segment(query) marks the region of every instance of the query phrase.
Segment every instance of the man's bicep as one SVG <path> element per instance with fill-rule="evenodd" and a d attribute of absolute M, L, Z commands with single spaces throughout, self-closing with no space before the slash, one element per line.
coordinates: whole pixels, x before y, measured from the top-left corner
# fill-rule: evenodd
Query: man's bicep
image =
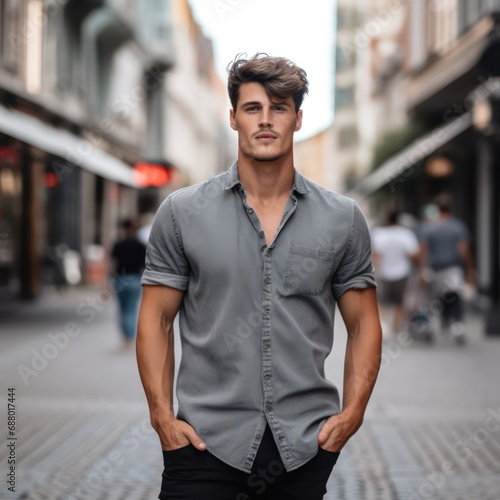
<path fill-rule="evenodd" d="M 139 322 L 144 321 L 154 321 L 168 324 L 172 324 L 179 309 L 185 292 L 181 290 L 171 287 L 159 285 L 144 285 L 140 311 Z"/>
<path fill-rule="evenodd" d="M 352 332 L 358 322 L 365 320 L 374 321 L 379 322 L 376 288 L 371 287 L 360 289 L 351 289 L 342 294 L 337 300 L 339 309 L 345 324 L 348 332 Z"/>

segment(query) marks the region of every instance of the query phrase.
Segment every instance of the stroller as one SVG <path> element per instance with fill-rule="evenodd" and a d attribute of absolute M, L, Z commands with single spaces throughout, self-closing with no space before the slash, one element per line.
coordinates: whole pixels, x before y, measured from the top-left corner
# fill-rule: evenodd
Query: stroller
<path fill-rule="evenodd" d="M 406 303 L 407 316 L 408 320 L 407 330 L 411 337 L 417 340 L 421 340 L 427 342 L 432 342 L 434 339 L 434 329 L 432 323 L 432 315 L 430 309 L 431 302 L 428 287 L 419 286 L 418 278 L 415 274 L 411 279 L 409 290 L 413 290 L 408 295 Z"/>
<path fill-rule="evenodd" d="M 432 342 L 434 335 L 433 318 L 440 319 L 440 328 L 444 330 L 450 329 L 455 341 L 460 345 L 465 344 L 465 331 L 463 323 L 463 299 L 465 288 L 462 269 L 456 265 L 437 272 L 427 270 L 427 286 L 419 287 L 415 282 L 415 298 L 409 316 L 409 325 L 408 330 L 413 337 Z"/>

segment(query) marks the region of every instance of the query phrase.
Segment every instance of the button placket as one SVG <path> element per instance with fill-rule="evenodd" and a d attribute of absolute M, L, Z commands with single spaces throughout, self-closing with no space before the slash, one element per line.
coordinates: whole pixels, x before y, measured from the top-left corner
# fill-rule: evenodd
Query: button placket
<path fill-rule="evenodd" d="M 247 214 L 254 228 L 258 233 L 260 238 L 265 240 L 265 236 L 262 227 L 254 209 L 249 206 L 247 202 L 247 197 L 246 193 L 242 187 L 239 190 L 239 191 L 245 211 Z"/>
<path fill-rule="evenodd" d="M 262 304 L 263 316 L 261 361 L 262 367 L 262 380 L 264 407 L 265 413 L 269 415 L 272 411 L 273 394 L 270 373 L 271 375 L 271 361 L 272 353 L 271 330 L 271 308 L 270 308 L 272 292 L 272 276 L 271 257 L 267 251 L 263 255 L 264 259 L 263 294 L 263 302 Z"/>

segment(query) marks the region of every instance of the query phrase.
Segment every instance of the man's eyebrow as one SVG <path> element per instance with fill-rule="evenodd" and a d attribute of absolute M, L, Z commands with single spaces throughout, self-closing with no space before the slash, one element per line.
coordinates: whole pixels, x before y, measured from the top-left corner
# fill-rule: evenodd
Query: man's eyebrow
<path fill-rule="evenodd" d="M 272 101 L 271 104 L 273 106 L 278 106 L 276 105 L 282 106 L 286 106 L 290 107 L 292 105 L 287 101 Z M 257 105 L 261 106 L 263 104 L 259 101 L 249 101 L 241 104 L 241 106 L 244 106 Z"/>
<path fill-rule="evenodd" d="M 248 101 L 243 103 L 242 102 L 241 106 L 258 105 L 262 105 L 262 103 L 258 101 Z"/>
<path fill-rule="evenodd" d="M 276 105 L 283 106 L 291 106 L 291 104 L 287 101 L 273 101 L 270 103 L 274 106 L 278 106 Z"/>

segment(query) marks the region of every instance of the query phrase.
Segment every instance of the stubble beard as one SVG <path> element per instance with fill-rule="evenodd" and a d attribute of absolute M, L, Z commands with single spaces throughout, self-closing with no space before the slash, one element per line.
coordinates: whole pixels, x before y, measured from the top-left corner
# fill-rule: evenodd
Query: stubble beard
<path fill-rule="evenodd" d="M 260 153 L 256 153 L 253 151 L 249 151 L 245 153 L 247 157 L 254 161 L 263 163 L 276 161 L 282 158 L 286 155 L 286 152 L 265 153 L 265 152 Z"/>
<path fill-rule="evenodd" d="M 274 154 L 276 155 L 264 156 L 251 156 L 251 157 L 254 161 L 261 162 L 272 162 L 276 161 L 280 159 L 285 155 L 283 154 Z"/>

